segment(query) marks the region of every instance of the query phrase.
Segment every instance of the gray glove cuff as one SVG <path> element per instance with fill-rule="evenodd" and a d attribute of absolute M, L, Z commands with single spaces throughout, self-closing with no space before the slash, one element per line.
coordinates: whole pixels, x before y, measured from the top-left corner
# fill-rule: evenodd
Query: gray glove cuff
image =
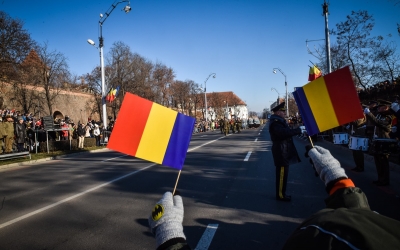
<path fill-rule="evenodd" d="M 181 223 L 173 221 L 169 222 L 165 222 L 158 226 L 155 231 L 155 235 L 157 246 L 157 247 L 169 240 L 175 238 L 182 238 L 186 239 L 186 238 L 183 232 L 183 227 Z"/>
<path fill-rule="evenodd" d="M 347 178 L 345 171 L 340 165 L 339 161 L 332 156 L 329 151 L 319 146 L 315 146 L 315 147 L 311 149 L 308 153 L 314 164 L 315 168 L 319 175 L 321 179 L 325 184 L 325 186 L 330 182 L 343 177 Z"/>

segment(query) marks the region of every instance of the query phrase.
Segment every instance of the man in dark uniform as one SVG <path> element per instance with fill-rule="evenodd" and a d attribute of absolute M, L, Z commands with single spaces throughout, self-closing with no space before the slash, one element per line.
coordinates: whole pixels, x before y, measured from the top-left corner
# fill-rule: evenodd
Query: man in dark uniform
<path fill-rule="evenodd" d="M 365 136 L 366 118 L 364 113 L 364 117 L 360 119 L 354 121 L 350 123 L 350 131 L 351 136 Z M 356 165 L 356 167 L 350 170 L 357 172 L 363 172 L 364 170 L 364 152 L 360 150 L 352 150 L 353 158 Z"/>
<path fill-rule="evenodd" d="M 272 148 L 272 152 L 274 160 L 274 164 L 276 168 L 276 199 L 280 201 L 290 201 L 291 197 L 286 194 L 286 189 L 289 166 L 290 164 L 294 164 L 300 162 L 300 159 L 298 155 L 297 151 L 293 142 L 292 136 L 301 134 L 302 132 L 301 128 L 291 129 L 288 125 L 285 119 L 286 112 L 285 107 L 285 103 L 283 102 L 271 110 L 275 113 L 270 117 L 269 132 L 273 143 Z"/>
<path fill-rule="evenodd" d="M 229 125 L 230 125 L 228 120 L 225 116 L 224 121 L 224 123 L 223 127 L 225 136 L 227 136 L 229 132 Z"/>
<path fill-rule="evenodd" d="M 371 121 L 375 126 L 374 137 L 375 135 L 379 138 L 386 138 L 386 139 L 390 138 L 389 133 L 391 132 L 391 128 L 392 118 L 390 108 L 391 103 L 387 101 L 381 101 L 378 105 L 378 115 L 375 115 L 370 112 L 369 108 L 365 108 L 364 113 L 366 114 L 367 120 Z M 389 185 L 390 181 L 389 157 L 389 153 L 378 153 L 374 152 L 374 160 L 376 167 L 378 176 L 378 180 L 372 182 L 379 186 L 385 186 Z"/>

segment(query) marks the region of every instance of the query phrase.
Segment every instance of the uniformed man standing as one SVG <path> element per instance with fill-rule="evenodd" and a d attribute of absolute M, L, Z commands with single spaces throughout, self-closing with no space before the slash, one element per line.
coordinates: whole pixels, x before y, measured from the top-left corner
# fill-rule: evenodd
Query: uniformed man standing
<path fill-rule="evenodd" d="M 237 118 L 236 124 L 238 133 L 241 133 L 242 122 L 241 118 Z"/>
<path fill-rule="evenodd" d="M 273 143 L 272 147 L 272 151 L 274 162 L 276 169 L 276 199 L 280 201 L 291 201 L 291 196 L 286 195 L 286 190 L 289 167 L 290 164 L 294 164 L 300 162 L 300 159 L 298 155 L 297 151 L 293 142 L 292 136 L 301 134 L 302 132 L 301 128 L 291 129 L 288 125 L 285 119 L 286 111 L 285 107 L 285 103 L 283 102 L 271 110 L 275 113 L 270 117 L 269 132 Z"/>
<path fill-rule="evenodd" d="M 351 130 L 351 136 L 365 136 L 366 118 L 364 114 L 364 117 L 360 119 L 356 120 L 351 123 L 350 122 Z M 363 172 L 364 170 L 364 151 L 358 150 L 352 150 L 353 158 L 356 165 L 355 168 L 351 169 L 352 171 L 359 172 Z"/>
<path fill-rule="evenodd" d="M 386 101 L 380 101 L 377 108 L 378 114 L 376 116 L 371 113 L 369 108 L 365 108 L 364 113 L 366 114 L 367 120 L 371 121 L 375 126 L 375 135 L 379 138 L 386 138 L 386 139 L 390 138 L 389 133 L 391 132 L 391 128 L 392 118 L 390 108 L 391 103 Z M 372 182 L 379 186 L 386 186 L 390 184 L 389 153 L 374 153 L 374 160 L 376 167 L 378 176 L 378 180 Z"/>
<path fill-rule="evenodd" d="M 226 137 L 229 132 L 229 127 L 230 125 L 228 120 L 225 116 L 224 121 L 224 126 L 223 124 L 224 129 L 224 133 Z"/>
<path fill-rule="evenodd" d="M 219 127 L 222 135 L 224 132 L 224 120 L 221 116 L 221 119 L 219 121 Z"/>
<path fill-rule="evenodd" d="M 5 153 L 12 153 L 13 151 L 14 134 L 14 121 L 10 114 L 6 116 L 6 121 L 3 125 L 6 133 L 5 142 Z"/>

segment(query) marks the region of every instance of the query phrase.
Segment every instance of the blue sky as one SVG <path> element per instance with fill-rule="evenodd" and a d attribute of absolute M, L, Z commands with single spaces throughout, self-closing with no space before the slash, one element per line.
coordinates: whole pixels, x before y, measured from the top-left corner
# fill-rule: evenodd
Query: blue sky
<path fill-rule="evenodd" d="M 285 92 L 284 77 L 281 73 L 273 74 L 272 69 L 278 67 L 287 75 L 288 90 L 307 84 L 309 60 L 316 61 L 314 57 L 308 54 L 305 40 L 323 39 L 325 26 L 322 11 L 323 0 L 288 0 L 284 1 L 256 0 L 144 0 L 130 2 L 132 11 L 126 15 L 122 10 L 126 3 L 119 4 L 103 25 L 104 50 L 106 54 L 114 42 L 121 41 L 130 46 L 132 52 L 137 53 L 153 62 L 160 62 L 174 69 L 178 80 L 192 80 L 202 85 L 210 73 L 216 73 L 217 77 L 207 80 L 207 92 L 232 91 L 248 104 L 249 110 L 258 112 L 268 107 L 277 97 L 278 93 L 270 88 L 275 88 L 283 98 Z M 100 13 L 106 13 L 114 2 L 113 0 L 0 0 L 0 8 L 14 18 L 21 19 L 34 40 L 40 43 L 48 42 L 50 49 L 60 51 L 67 57 L 70 70 L 73 74 L 80 75 L 91 72 L 99 63 L 99 53 L 85 41 L 90 38 L 98 44 L 98 22 Z M 353 11 L 366 10 L 375 17 L 374 35 L 393 35 L 392 40 L 400 47 L 400 38 L 396 30 L 396 23 L 400 23 L 400 0 L 331 0 L 329 7 L 329 29 L 334 28 L 336 23 L 343 21 Z M 310 43 L 311 46 L 323 45 L 324 41 Z"/>

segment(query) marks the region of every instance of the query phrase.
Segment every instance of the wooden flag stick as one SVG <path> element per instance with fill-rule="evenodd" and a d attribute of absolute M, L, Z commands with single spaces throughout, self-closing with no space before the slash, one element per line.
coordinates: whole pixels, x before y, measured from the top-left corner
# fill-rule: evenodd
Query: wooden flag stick
<path fill-rule="evenodd" d="M 174 195 L 176 190 L 176 189 L 179 179 L 181 172 L 181 170 L 179 170 L 178 176 L 176 182 L 176 183 L 174 187 L 172 195 Z"/>
<path fill-rule="evenodd" d="M 310 142 L 312 146 L 313 148 L 314 146 L 312 140 L 310 136 L 308 136 Z"/>

